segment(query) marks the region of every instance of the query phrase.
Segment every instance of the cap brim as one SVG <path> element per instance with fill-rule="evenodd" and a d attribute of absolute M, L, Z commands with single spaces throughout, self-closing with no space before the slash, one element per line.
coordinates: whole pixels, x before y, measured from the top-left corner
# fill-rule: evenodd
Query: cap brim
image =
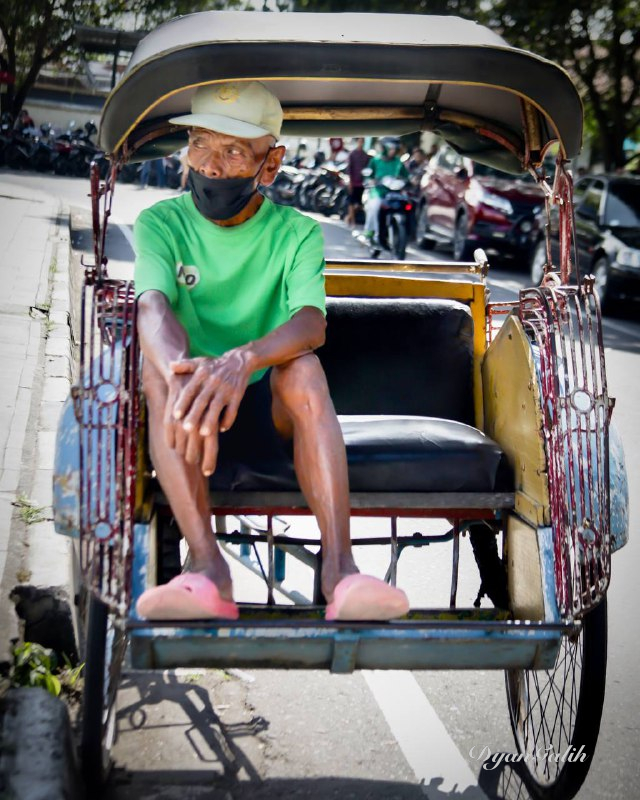
<path fill-rule="evenodd" d="M 189 127 L 197 127 L 228 135 L 251 139 L 261 137 L 267 135 L 275 136 L 275 134 L 268 130 L 247 122 L 220 115 L 212 114 L 190 114 L 172 118 L 169 121 L 170 123 Z"/>

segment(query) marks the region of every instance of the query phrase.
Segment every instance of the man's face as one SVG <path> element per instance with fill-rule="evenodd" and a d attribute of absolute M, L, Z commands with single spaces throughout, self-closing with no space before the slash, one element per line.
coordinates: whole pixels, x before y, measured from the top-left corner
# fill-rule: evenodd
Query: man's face
<path fill-rule="evenodd" d="M 260 183 L 269 186 L 277 173 L 284 154 L 284 147 L 275 147 L 275 139 L 268 135 L 255 139 L 246 139 L 197 128 L 190 131 L 187 159 L 189 167 L 209 178 L 228 178 L 251 177 L 255 175 L 265 159 L 260 176 Z"/>

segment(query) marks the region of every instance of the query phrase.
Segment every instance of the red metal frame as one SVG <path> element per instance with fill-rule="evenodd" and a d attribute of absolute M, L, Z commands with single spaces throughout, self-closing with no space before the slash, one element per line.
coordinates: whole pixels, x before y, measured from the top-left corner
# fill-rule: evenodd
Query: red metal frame
<path fill-rule="evenodd" d="M 544 433 L 548 464 L 551 516 L 554 539 L 556 591 L 560 614 L 580 617 L 602 599 L 608 587 L 610 576 L 609 427 L 613 401 L 608 397 L 600 309 L 592 280 L 585 280 L 582 286 L 529 289 L 521 292 L 519 314 L 524 327 L 537 346 L 540 358 L 540 375 Z"/>
<path fill-rule="evenodd" d="M 104 249 L 117 169 L 115 164 L 104 183 L 100 182 L 97 167 L 92 164 L 91 183 L 95 264 L 85 266 L 85 280 L 82 293 L 80 369 L 78 382 L 73 391 L 75 413 L 80 427 L 80 514 L 81 566 L 86 584 L 106 603 L 121 613 L 126 611 L 130 594 L 133 530 L 136 493 L 138 427 L 140 410 L 139 367 L 134 286 L 132 282 L 108 279 Z"/>

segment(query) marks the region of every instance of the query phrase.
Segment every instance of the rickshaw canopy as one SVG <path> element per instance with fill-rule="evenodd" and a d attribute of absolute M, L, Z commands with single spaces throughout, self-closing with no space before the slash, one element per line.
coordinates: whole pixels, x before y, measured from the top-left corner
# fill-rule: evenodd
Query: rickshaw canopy
<path fill-rule="evenodd" d="M 549 145 L 558 142 L 562 156 L 571 160 L 580 152 L 582 132 L 582 104 L 576 88 L 563 68 L 539 56 L 508 45 L 499 35 L 474 22 L 450 16 L 335 13 L 330 14 L 206 11 L 172 19 L 145 37 L 136 48 L 124 75 L 105 103 L 99 135 L 100 145 L 111 157 L 138 160 L 171 153 L 186 143 L 186 130 L 168 122 L 171 117 L 188 112 L 196 88 L 225 81 L 260 80 L 279 98 L 284 110 L 283 136 L 362 136 L 432 131 L 446 140 L 460 153 L 482 163 L 515 173 L 540 164 Z"/>

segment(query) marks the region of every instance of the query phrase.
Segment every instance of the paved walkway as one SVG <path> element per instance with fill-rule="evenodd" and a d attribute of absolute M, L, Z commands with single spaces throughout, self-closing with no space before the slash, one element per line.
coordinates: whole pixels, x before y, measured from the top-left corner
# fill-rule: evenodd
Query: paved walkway
<path fill-rule="evenodd" d="M 68 542 L 54 534 L 51 522 L 51 478 L 56 425 L 62 402 L 68 393 L 70 369 L 68 324 L 68 230 L 60 201 L 46 194 L 4 182 L 0 173 L 0 592 L 0 659 L 5 658 L 8 638 L 15 630 L 15 613 L 6 595 L 17 582 L 26 582 L 41 585 L 65 585 L 66 579 Z M 45 521 L 27 526 L 14 503 L 21 494 L 40 509 Z"/>

